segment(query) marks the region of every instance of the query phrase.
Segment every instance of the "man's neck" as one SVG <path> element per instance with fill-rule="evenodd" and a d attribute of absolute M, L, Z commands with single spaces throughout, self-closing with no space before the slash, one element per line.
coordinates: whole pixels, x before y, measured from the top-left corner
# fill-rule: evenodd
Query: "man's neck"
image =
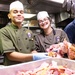
<path fill-rule="evenodd" d="M 11 22 L 18 27 L 19 29 L 23 26 L 22 25 L 21 23 L 15 23 Z"/>

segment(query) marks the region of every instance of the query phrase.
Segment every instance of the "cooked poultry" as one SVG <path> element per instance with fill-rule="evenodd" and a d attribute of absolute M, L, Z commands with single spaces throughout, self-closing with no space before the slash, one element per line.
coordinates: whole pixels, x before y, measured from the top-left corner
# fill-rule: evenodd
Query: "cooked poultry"
<path fill-rule="evenodd" d="M 56 57 L 58 57 L 59 54 L 60 57 L 64 57 L 65 52 L 67 54 L 69 59 L 75 59 L 75 45 L 70 43 L 65 40 L 63 42 L 56 44 L 50 46 L 47 50 L 48 53 L 49 51 L 49 56 Z"/>

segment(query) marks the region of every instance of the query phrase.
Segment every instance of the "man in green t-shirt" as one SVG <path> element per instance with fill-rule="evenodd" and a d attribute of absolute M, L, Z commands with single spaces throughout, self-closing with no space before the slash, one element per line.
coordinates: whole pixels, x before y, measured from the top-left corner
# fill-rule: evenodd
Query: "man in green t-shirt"
<path fill-rule="evenodd" d="M 19 63 L 26 62 L 34 60 L 38 60 L 40 59 L 47 58 L 46 54 L 44 53 L 40 54 L 42 53 L 37 53 L 37 51 L 35 49 L 34 37 L 32 31 L 25 28 L 22 28 L 22 23 L 24 19 L 24 9 L 23 4 L 19 1 L 15 1 L 10 4 L 10 5 L 8 17 L 11 21 L 11 23 L 10 23 L 4 27 L 0 29 L 1 39 L 2 50 L 1 53 L 2 54 L 4 55 L 4 65 L 11 65 Z"/>

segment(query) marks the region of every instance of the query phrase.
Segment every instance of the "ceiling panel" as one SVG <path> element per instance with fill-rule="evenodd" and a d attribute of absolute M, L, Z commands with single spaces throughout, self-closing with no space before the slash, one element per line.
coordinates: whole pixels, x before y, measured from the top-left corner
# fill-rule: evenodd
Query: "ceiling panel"
<path fill-rule="evenodd" d="M 4 11 L 8 12 L 9 6 L 10 3 L 16 0 L 0 0 L 0 11 Z"/>
<path fill-rule="evenodd" d="M 63 11 L 66 11 L 62 8 L 62 4 L 55 2 L 53 2 L 49 0 L 30 0 L 34 2 L 32 4 L 28 3 L 28 0 L 18 0 L 20 1 L 24 4 L 25 8 L 25 12 L 31 13 L 35 13 L 34 14 L 40 11 L 45 10 L 49 12 L 47 13 L 59 13 Z M 16 0 L 0 0 L 0 11 L 8 11 L 9 7 L 9 4 L 14 1 Z"/>
<path fill-rule="evenodd" d="M 49 13 L 59 13 L 65 11 L 65 9 L 62 8 L 62 6 L 63 4 L 55 2 L 49 0 L 39 0 L 37 1 L 36 0 L 34 1 L 35 3 L 32 4 L 27 4 L 27 2 L 23 2 L 26 7 L 26 8 L 30 9 L 32 13 L 36 13 L 43 10 L 45 10 L 48 11 Z M 23 0 L 20 0 L 23 1 Z M 35 1 L 36 1 L 36 2 Z M 25 3 L 26 3 L 26 4 Z"/>
<path fill-rule="evenodd" d="M 45 2 L 40 2 L 35 5 L 30 7 L 30 9 L 34 10 L 32 9 L 34 9 L 36 13 L 39 11 L 45 10 L 49 12 L 50 13 L 58 13 L 64 11 L 64 9 L 63 9 L 61 4 L 55 3 L 55 4 L 52 2 L 47 2 L 49 3 Z M 34 14 L 34 11 L 33 12 Z"/>
<path fill-rule="evenodd" d="M 14 1 L 16 0 L 0 0 L 0 4 L 9 4 Z"/>

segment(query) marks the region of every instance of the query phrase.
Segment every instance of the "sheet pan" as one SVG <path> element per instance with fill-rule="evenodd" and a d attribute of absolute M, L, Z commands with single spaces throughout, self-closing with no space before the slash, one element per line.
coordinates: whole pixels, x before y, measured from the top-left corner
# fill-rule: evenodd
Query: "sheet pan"
<path fill-rule="evenodd" d="M 48 58 L 46 59 L 39 60 L 37 61 L 33 61 L 26 63 L 17 64 L 17 65 L 8 66 L 0 68 L 0 75 L 16 75 L 18 71 L 23 70 L 32 70 L 38 67 L 44 62 L 51 63 L 52 61 L 56 61 L 58 65 L 65 65 L 63 66 L 67 65 L 67 67 L 73 70 L 75 70 L 75 60 L 72 60 L 64 58 Z"/>

